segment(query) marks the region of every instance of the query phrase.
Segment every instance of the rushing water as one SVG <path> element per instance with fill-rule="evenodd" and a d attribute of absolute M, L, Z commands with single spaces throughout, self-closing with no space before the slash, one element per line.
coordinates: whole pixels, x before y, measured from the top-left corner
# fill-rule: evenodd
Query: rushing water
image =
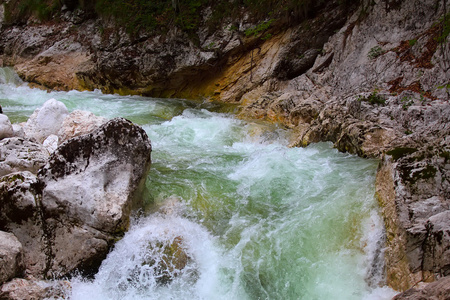
<path fill-rule="evenodd" d="M 239 120 L 208 103 L 201 104 L 182 100 L 106 95 L 96 92 L 47 92 L 29 88 L 7 69 L 0 69 L 0 103 L 12 122 L 23 122 L 38 107 L 51 97 L 65 103 L 69 110 L 82 109 L 109 118 L 122 116 L 144 127 L 152 142 L 152 169 L 148 175 L 145 213 L 133 220 L 130 230 L 107 257 L 94 279 L 73 278 L 70 299 L 349 299 L 390 299 L 394 291 L 382 286 L 380 246 L 383 237 L 382 225 L 374 198 L 374 182 L 377 162 L 338 152 L 325 142 L 304 148 L 287 148 L 288 132 L 274 126 Z M 175 279 L 161 281 L 161 273 L 154 266 L 164 261 L 164 245 L 172 245 L 175 240 L 187 257 L 183 270 L 169 269 Z"/>

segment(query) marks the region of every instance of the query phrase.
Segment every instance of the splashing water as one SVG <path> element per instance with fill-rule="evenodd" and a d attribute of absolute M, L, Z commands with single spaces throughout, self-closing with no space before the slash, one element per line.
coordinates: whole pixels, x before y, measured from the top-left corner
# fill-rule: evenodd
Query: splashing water
<path fill-rule="evenodd" d="M 377 161 L 363 159 L 336 151 L 327 143 L 321 143 L 304 148 L 287 148 L 289 133 L 275 126 L 239 120 L 230 115 L 216 112 L 221 109 L 211 104 L 172 99 L 156 99 L 132 96 L 105 95 L 98 92 L 47 92 L 28 88 L 8 71 L 0 70 L 0 103 L 12 122 L 22 122 L 38 107 L 51 97 L 65 103 L 69 110 L 83 109 L 108 118 L 121 116 L 143 126 L 152 141 L 152 167 L 146 183 L 149 191 L 146 215 L 135 220 L 123 239 L 117 242 L 93 280 L 73 278 L 70 299 L 390 299 L 395 293 L 382 285 L 382 261 L 383 228 L 374 197 L 374 184 Z"/>

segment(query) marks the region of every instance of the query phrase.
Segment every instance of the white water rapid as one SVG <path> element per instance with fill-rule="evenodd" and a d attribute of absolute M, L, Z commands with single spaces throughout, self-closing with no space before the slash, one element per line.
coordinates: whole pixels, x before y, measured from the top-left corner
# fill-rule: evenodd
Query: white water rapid
<path fill-rule="evenodd" d="M 152 168 L 148 176 L 145 212 L 133 220 L 131 228 L 115 246 L 93 279 L 76 277 L 71 279 L 70 299 L 316 299 L 389 299 L 396 293 L 383 285 L 382 258 L 383 226 L 374 197 L 374 185 L 377 161 L 362 159 L 352 155 L 340 153 L 327 143 L 314 144 L 306 148 L 287 148 L 288 132 L 275 126 L 240 120 L 211 104 L 172 99 L 156 99 L 133 96 L 106 95 L 99 92 L 47 92 L 27 87 L 8 69 L 0 69 L 0 103 L 12 122 L 23 122 L 38 107 L 51 97 L 64 103 L 70 111 L 77 109 L 86 110 L 108 118 L 122 116 L 144 127 L 152 142 Z M 163 272 L 155 266 L 167 263 L 168 250 L 182 252 L 182 259 L 174 262 Z M 182 268 L 174 268 L 177 263 L 182 264 Z"/>

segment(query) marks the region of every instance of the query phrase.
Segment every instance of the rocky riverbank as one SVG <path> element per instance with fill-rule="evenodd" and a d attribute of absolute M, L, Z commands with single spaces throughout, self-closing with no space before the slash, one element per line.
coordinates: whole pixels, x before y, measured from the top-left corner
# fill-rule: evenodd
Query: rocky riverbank
<path fill-rule="evenodd" d="M 142 34 L 132 37 L 111 22 L 89 17 L 81 11 L 65 11 L 60 22 L 44 24 L 30 20 L 28 25 L 3 24 L 0 40 L 0 59 L 3 65 L 12 65 L 22 78 L 38 86 L 50 89 L 101 89 L 106 92 L 132 93 L 151 96 L 198 97 L 239 104 L 241 117 L 264 119 L 282 124 L 296 132 L 291 146 L 303 146 L 320 141 L 332 141 L 338 149 L 365 157 L 381 158 L 377 179 L 377 195 L 385 221 L 387 238 L 385 254 L 388 284 L 396 290 L 401 291 L 448 276 L 450 272 L 450 191 L 449 187 L 450 167 L 450 104 L 450 56 L 448 31 L 450 4 L 445 1 L 377 1 L 342 6 L 335 0 L 317 8 L 317 13 L 298 23 L 268 26 L 265 30 L 246 35 L 248 29 L 255 29 L 262 24 L 245 19 L 238 23 L 226 23 L 218 30 L 211 32 L 200 26 L 194 40 L 175 28 L 163 35 Z M 204 19 L 210 15 L 205 10 Z"/>
<path fill-rule="evenodd" d="M 4 137 L 0 142 L 0 168 L 2 175 L 0 182 L 0 231 L 1 279 L 0 299 L 39 299 L 54 295 L 59 289 L 62 294 L 67 285 L 63 282 L 45 282 L 44 279 L 59 279 L 75 272 L 88 275 L 96 271 L 114 243 L 127 230 L 132 211 L 143 206 L 141 195 L 150 166 L 151 145 L 144 130 L 124 119 L 118 118 L 107 121 L 88 112 L 76 111 L 69 114 L 66 107 L 61 102 L 51 99 L 46 102 L 42 108 L 36 110 L 27 122 L 13 129 L 6 115 L 0 130 Z"/>

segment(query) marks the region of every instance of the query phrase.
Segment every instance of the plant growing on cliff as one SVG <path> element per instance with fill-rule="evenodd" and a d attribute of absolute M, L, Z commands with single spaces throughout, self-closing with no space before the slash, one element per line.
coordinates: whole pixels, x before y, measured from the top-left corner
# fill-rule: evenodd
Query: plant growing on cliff
<path fill-rule="evenodd" d="M 378 105 L 384 105 L 386 101 L 381 95 L 379 95 L 377 90 L 376 90 L 366 97 L 361 95 L 356 99 L 359 101 L 363 101 L 368 102 L 373 105 L 377 104 Z"/>
<path fill-rule="evenodd" d="M 368 54 L 368 58 L 370 59 L 374 59 L 384 54 L 387 51 L 384 51 L 380 46 L 376 46 L 372 48 L 371 48 Z"/>
<path fill-rule="evenodd" d="M 255 37 L 260 35 L 262 33 L 269 29 L 271 25 L 275 20 L 276 19 L 271 19 L 266 21 L 265 21 L 253 27 L 246 30 L 245 31 L 244 33 L 246 37 L 255 36 Z M 268 39 L 267 36 L 270 35 L 269 38 L 272 35 L 269 34 L 264 37 L 262 37 L 263 40 Z"/>

